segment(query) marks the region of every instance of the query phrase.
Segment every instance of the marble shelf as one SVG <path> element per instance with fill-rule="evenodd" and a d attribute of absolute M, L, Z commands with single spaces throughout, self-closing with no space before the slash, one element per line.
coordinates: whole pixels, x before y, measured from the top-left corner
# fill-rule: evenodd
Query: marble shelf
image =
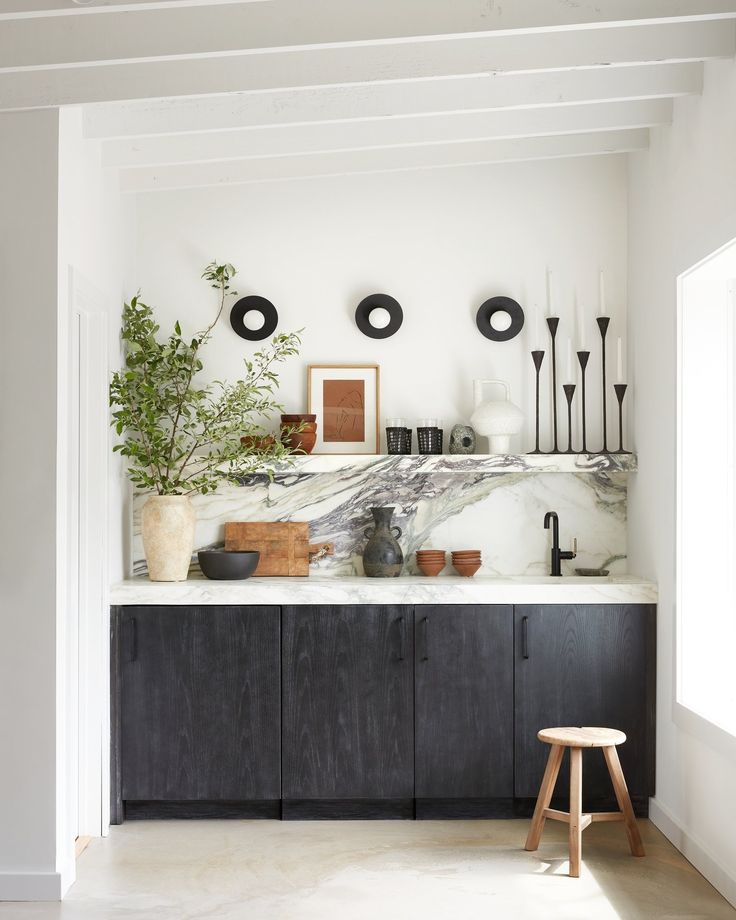
<path fill-rule="evenodd" d="M 388 579 L 368 578 L 364 576 L 340 577 L 270 578 L 253 578 L 243 581 L 214 581 L 194 576 L 180 583 L 154 583 L 143 577 L 129 579 L 112 586 L 109 599 L 112 605 L 222 605 L 347 604 L 420 604 L 424 603 L 471 604 L 632 604 L 657 602 L 657 584 L 639 577 L 623 575 L 602 578 L 525 576 L 463 578 L 458 576 L 441 576 L 433 578 L 410 576 Z"/>
<path fill-rule="evenodd" d="M 314 474 L 364 469 L 379 472 L 393 471 L 407 475 L 420 473 L 473 474 L 483 473 L 496 474 L 553 473 L 626 473 L 637 471 L 637 454 L 579 454 L 455 455 L 448 454 L 438 455 L 356 455 L 326 454 L 294 457 L 293 463 L 274 465 L 273 470 L 282 475 L 291 472 L 302 474 Z"/>

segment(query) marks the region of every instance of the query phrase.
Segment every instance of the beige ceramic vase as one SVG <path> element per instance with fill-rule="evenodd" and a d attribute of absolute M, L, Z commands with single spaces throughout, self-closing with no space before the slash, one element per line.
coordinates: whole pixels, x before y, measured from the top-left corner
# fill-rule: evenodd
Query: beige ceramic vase
<path fill-rule="evenodd" d="M 187 579 L 194 543 L 196 515 L 188 496 L 170 495 L 166 496 L 154 495 L 148 499 L 142 510 L 142 535 L 145 555 L 150 580 L 164 582 L 183 581 Z"/>

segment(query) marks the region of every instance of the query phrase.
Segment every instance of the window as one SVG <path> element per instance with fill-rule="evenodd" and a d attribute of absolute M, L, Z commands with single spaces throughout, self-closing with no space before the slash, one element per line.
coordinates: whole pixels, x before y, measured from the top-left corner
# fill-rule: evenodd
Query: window
<path fill-rule="evenodd" d="M 736 240 L 679 277 L 677 586 L 678 654 L 677 702 L 731 733 L 736 734 L 736 406 Z"/>

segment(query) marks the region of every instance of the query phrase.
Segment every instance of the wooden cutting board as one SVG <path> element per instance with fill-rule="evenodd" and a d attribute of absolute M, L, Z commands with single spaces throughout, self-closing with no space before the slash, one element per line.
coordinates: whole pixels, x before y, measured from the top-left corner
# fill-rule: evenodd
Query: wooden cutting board
<path fill-rule="evenodd" d="M 225 550 L 257 550 L 260 554 L 260 559 L 253 576 L 309 576 L 310 556 L 320 553 L 331 556 L 335 549 L 332 543 L 309 544 L 309 525 L 305 522 L 226 522 L 225 527 Z"/>

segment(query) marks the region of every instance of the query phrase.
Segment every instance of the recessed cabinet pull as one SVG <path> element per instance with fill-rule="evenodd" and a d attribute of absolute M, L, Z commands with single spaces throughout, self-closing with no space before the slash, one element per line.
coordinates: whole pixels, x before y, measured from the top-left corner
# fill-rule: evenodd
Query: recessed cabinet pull
<path fill-rule="evenodd" d="M 522 643 L 522 655 L 523 659 L 529 659 L 528 642 L 528 616 L 522 616 L 522 635 L 521 639 Z"/>
<path fill-rule="evenodd" d="M 404 622 L 404 618 L 400 616 L 397 620 L 399 635 L 399 642 L 398 661 L 405 661 L 405 645 Z"/>

